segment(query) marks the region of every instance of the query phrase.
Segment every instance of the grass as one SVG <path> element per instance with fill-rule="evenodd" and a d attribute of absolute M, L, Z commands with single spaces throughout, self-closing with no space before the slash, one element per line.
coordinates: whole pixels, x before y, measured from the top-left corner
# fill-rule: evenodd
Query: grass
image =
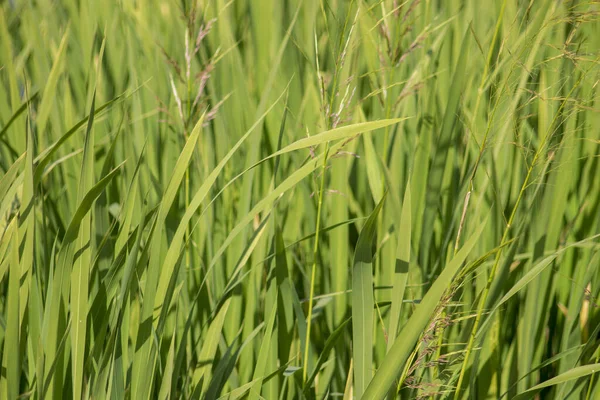
<path fill-rule="evenodd" d="M 0 4 L 0 399 L 155 399 L 595 399 L 600 398 L 600 98 L 600 5 L 594 1 L 536 1 L 326 0 L 44 1 L 9 0 Z"/>

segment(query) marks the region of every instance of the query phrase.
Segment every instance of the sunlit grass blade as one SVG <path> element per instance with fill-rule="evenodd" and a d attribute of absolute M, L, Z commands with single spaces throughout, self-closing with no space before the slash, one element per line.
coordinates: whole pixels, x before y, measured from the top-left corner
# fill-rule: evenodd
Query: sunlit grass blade
<path fill-rule="evenodd" d="M 393 119 L 367 122 L 358 123 L 337 128 L 326 131 L 320 133 L 306 138 L 300 139 L 278 151 L 272 154 L 270 157 L 274 157 L 293 151 L 306 148 L 333 141 L 349 138 L 362 133 L 372 131 L 401 122 L 408 118 L 397 118 Z"/>
<path fill-rule="evenodd" d="M 56 54 L 54 63 L 49 75 L 43 92 L 38 114 L 36 120 L 39 131 L 44 133 L 51 109 L 56 99 L 56 92 L 58 79 L 63 70 L 66 56 L 66 50 L 70 34 L 70 27 L 67 27 L 60 42 L 60 44 Z"/>

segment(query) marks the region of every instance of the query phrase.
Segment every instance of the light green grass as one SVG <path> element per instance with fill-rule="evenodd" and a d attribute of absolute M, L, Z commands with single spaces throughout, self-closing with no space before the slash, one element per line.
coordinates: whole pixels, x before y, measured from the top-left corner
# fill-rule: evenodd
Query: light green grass
<path fill-rule="evenodd" d="M 0 399 L 337 399 L 600 399 L 600 109 L 600 5 L 590 1 L 276 0 L 7 1 L 0 4 Z"/>

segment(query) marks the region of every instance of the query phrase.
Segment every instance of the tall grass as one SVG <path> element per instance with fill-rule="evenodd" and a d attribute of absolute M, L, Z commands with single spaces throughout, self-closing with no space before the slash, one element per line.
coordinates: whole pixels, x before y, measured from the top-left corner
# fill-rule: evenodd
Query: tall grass
<path fill-rule="evenodd" d="M 600 84 L 600 4 L 586 1 L 287 0 L 57 1 L 7 0 L 0 9 L 0 399 L 50 399 L 317 399 L 340 398 L 373 399 L 600 399 Z"/>

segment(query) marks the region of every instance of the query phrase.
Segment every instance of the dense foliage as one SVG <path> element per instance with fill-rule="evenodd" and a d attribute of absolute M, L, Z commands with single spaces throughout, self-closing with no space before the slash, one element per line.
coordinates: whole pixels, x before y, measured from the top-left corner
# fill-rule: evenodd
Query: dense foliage
<path fill-rule="evenodd" d="M 600 353 L 600 3 L 586 0 L 405 0 L 105 0 L 7 0 L 0 7 L 0 399 L 303 399 L 444 399 L 599 399 Z"/>

